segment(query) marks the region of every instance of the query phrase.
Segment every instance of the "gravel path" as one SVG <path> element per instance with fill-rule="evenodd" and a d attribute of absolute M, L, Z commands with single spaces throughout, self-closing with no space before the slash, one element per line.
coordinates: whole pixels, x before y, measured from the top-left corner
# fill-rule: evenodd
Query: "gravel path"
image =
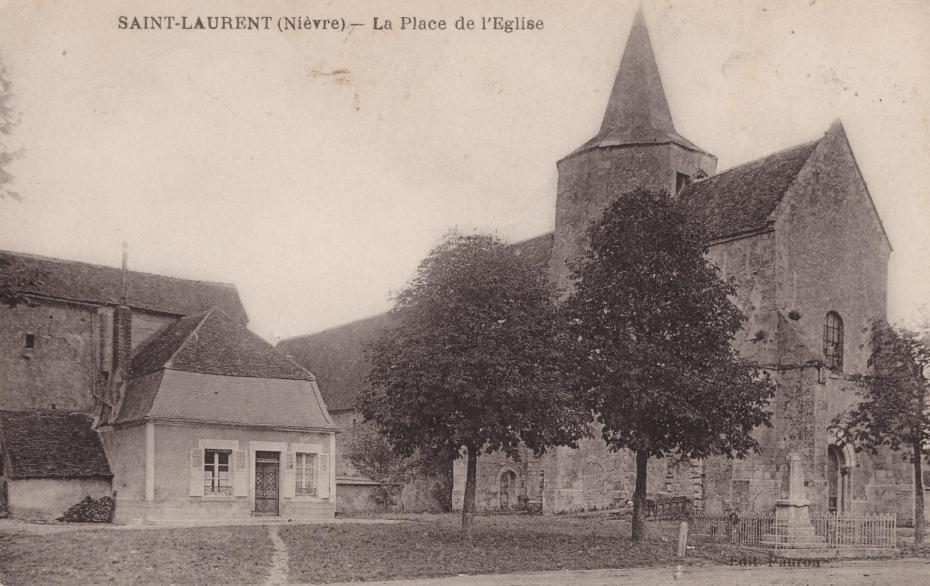
<path fill-rule="evenodd" d="M 288 572 L 288 551 L 287 546 L 281 538 L 279 534 L 279 526 L 269 526 L 268 531 L 269 537 L 274 546 L 274 550 L 271 561 L 271 571 L 269 576 L 265 583 L 266 586 L 286 584 Z"/>

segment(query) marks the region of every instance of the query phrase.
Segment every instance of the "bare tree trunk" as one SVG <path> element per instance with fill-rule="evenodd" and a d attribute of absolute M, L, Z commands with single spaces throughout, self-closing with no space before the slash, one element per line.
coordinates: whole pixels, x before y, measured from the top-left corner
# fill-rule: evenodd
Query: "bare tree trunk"
<path fill-rule="evenodd" d="M 914 488 L 915 495 L 914 520 L 914 544 L 920 544 L 924 542 L 925 532 L 924 509 L 924 490 L 922 474 L 922 460 L 923 456 L 920 442 L 916 442 L 913 447 Z"/>
<path fill-rule="evenodd" d="M 467 446 L 467 468 L 465 489 L 462 510 L 462 532 L 465 537 L 471 539 L 473 518 L 475 510 L 476 486 L 477 449 L 471 446 Z"/>
<path fill-rule="evenodd" d="M 633 499 L 632 532 L 631 539 L 636 542 L 645 540 L 646 526 L 646 501 L 648 452 L 644 449 L 636 451 L 636 471 L 635 488 Z"/>

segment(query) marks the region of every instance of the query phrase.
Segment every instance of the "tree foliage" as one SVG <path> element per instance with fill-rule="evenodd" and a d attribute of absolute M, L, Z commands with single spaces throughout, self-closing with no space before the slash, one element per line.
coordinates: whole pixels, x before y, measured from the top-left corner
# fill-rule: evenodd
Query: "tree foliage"
<path fill-rule="evenodd" d="M 383 435 L 371 424 L 361 424 L 352 429 L 352 437 L 346 448 L 346 458 L 362 474 L 379 483 L 372 496 L 375 503 L 386 510 L 395 504 L 394 498 L 403 485 L 414 475 L 420 466 L 417 458 L 400 456 L 392 448 Z"/>
<path fill-rule="evenodd" d="M 596 415 L 605 441 L 612 450 L 629 449 L 637 453 L 637 479 L 634 497 L 634 539 L 642 539 L 647 459 L 672 455 L 687 458 L 703 458 L 713 454 L 737 457 L 760 448 L 752 432 L 758 426 L 770 426 L 768 404 L 775 390 L 772 381 L 752 363 L 741 358 L 731 344 L 746 318 L 732 300 L 736 291 L 705 258 L 705 239 L 683 210 L 667 194 L 640 190 L 618 196 L 588 231 L 589 248 L 571 265 L 574 288 L 565 304 L 570 342 L 565 354 L 570 359 L 571 388 Z"/>
<path fill-rule="evenodd" d="M 467 534 L 474 505 L 474 476 L 477 455 L 499 451 L 518 459 L 521 443 L 540 455 L 549 445 L 571 444 L 584 433 L 589 415 L 578 409 L 573 397 L 561 386 L 557 337 L 560 333 L 555 295 L 541 268 L 532 266 L 501 241 L 491 236 L 450 234 L 421 264 L 414 279 L 397 297 L 392 313 L 396 323 L 370 347 L 371 391 L 359 395 L 358 407 L 367 420 L 374 420 L 397 452 L 405 457 L 420 451 L 456 459 L 464 446 L 469 461 L 463 510 L 463 528 Z"/>
<path fill-rule="evenodd" d="M 874 453 L 882 446 L 901 452 L 914 468 L 915 512 L 915 541 L 922 542 L 924 538 L 924 491 L 922 473 L 923 460 L 930 452 L 930 412 L 927 405 L 927 394 L 930 390 L 930 345 L 926 334 L 903 328 L 895 328 L 884 322 L 877 322 L 872 326 L 869 374 L 860 378 L 859 401 L 848 411 L 838 417 L 835 422 L 845 433 L 845 439 L 858 447 Z"/>

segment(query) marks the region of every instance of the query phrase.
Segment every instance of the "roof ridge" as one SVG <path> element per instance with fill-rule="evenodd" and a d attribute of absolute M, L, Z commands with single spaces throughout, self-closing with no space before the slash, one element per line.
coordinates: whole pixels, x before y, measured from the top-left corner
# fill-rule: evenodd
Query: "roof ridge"
<path fill-rule="evenodd" d="M 806 147 L 815 146 L 822 141 L 824 137 L 823 136 L 817 139 L 781 149 L 729 168 L 719 173 L 694 181 L 691 185 L 697 185 L 728 174 L 734 171 L 740 170 L 751 165 L 761 163 L 768 159 L 781 155 L 790 151 L 794 151 Z M 805 160 L 813 153 L 813 149 Z"/>
<path fill-rule="evenodd" d="M 218 308 L 216 305 L 207 310 L 202 312 L 202 316 L 197 324 L 172 353 L 163 366 L 165 368 L 171 368 L 172 363 L 181 351 L 188 343 L 194 335 L 198 332 L 212 312 Z M 195 314 L 192 316 L 187 317 L 195 317 L 199 314 Z"/>
<path fill-rule="evenodd" d="M 541 239 L 545 237 L 554 235 L 554 230 L 550 230 L 531 237 L 526 238 L 521 240 L 510 243 L 510 246 L 517 246 L 535 240 Z"/>
<path fill-rule="evenodd" d="M 312 333 L 295 336 L 279 340 L 275 347 L 285 342 L 290 342 L 309 338 L 338 329 L 368 321 L 381 317 L 387 316 L 390 312 L 390 310 L 385 311 L 354 319 L 350 321 L 328 327 L 324 329 Z"/>
<path fill-rule="evenodd" d="M 7 249 L 0 249 L 0 255 L 7 254 L 32 259 L 64 264 L 81 265 L 89 267 L 119 271 L 121 267 L 70 259 L 66 259 Z M 234 288 L 236 287 L 235 283 L 223 281 L 218 281 L 202 280 L 137 270 L 131 269 L 127 272 L 139 275 L 145 275 L 167 279 L 212 285 Z"/>

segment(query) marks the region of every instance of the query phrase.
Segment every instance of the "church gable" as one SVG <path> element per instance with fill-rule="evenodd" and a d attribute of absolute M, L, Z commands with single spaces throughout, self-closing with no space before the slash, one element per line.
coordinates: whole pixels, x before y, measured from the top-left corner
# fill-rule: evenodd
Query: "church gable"
<path fill-rule="evenodd" d="M 872 320 L 883 319 L 886 314 L 887 263 L 891 247 L 858 166 L 842 125 L 837 121 L 822 139 L 773 213 L 776 237 L 777 305 L 780 312 L 789 317 L 800 341 L 805 347 L 817 350 L 823 360 L 828 360 L 826 332 L 831 329 L 845 356 L 836 369 L 849 373 L 865 373 L 868 355 L 868 331 Z M 790 349 L 785 348 L 785 360 L 791 360 Z"/>

